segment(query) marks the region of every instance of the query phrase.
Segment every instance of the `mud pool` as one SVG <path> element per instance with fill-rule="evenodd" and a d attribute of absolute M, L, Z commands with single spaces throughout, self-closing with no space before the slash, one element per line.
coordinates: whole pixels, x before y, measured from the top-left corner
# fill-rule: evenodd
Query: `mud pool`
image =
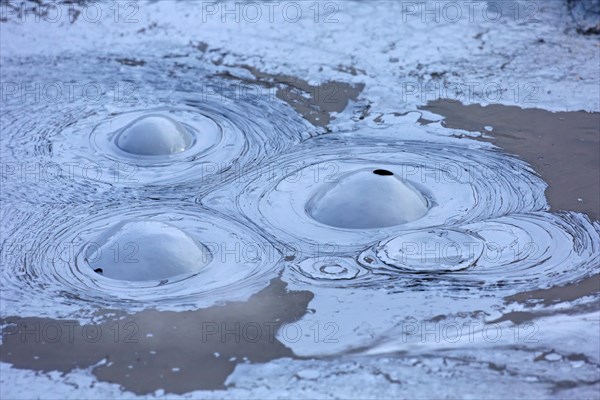
<path fill-rule="evenodd" d="M 90 4 L 57 3 L 63 17 L 47 22 L 55 9 L 32 1 L 30 13 L 5 3 L 0 24 L 2 100 L 0 151 L 2 157 L 0 305 L 0 392 L 2 398 L 282 398 L 597 398 L 600 387 L 600 192 L 600 49 L 588 15 L 568 2 L 483 2 L 505 11 L 496 20 L 485 14 L 454 20 L 442 13 L 434 20 L 414 2 L 284 3 L 304 14 L 292 23 L 288 14 L 252 19 L 233 3 L 139 2 L 94 3 L 103 13 L 92 23 Z M 239 19 L 221 15 L 227 5 L 240 12 Z M 444 11 L 453 2 L 429 2 Z"/>

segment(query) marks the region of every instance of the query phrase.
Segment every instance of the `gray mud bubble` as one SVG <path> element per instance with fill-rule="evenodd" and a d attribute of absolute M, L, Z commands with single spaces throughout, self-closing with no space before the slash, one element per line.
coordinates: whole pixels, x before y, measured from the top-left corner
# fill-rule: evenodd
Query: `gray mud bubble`
<path fill-rule="evenodd" d="M 464 146 L 405 140 L 382 139 L 381 144 L 374 145 L 370 138 L 363 137 L 349 138 L 345 135 L 329 134 L 316 137 L 296 147 L 295 151 L 286 153 L 272 160 L 272 165 L 288 166 L 286 173 L 274 181 L 265 175 L 253 177 L 244 187 L 219 189 L 207 195 L 198 196 L 197 202 L 205 205 L 216 204 L 227 196 L 235 196 L 235 204 L 224 204 L 221 209 L 229 211 L 231 207 L 255 221 L 259 221 L 264 229 L 277 240 L 287 240 L 296 243 L 329 242 L 334 234 L 336 245 L 367 245 L 410 230 L 456 225 L 517 213 L 523 213 L 547 208 L 543 192 L 545 184 L 523 161 L 500 152 L 475 147 L 466 152 Z M 465 173 L 460 178 L 448 166 L 465 165 Z M 448 173 L 453 179 L 433 179 Z M 304 162 L 310 159 L 312 164 L 299 167 Z M 489 179 L 489 170 L 494 171 L 494 179 Z M 315 171 L 319 172 L 319 180 L 315 179 Z M 360 153 L 360 157 L 346 156 Z"/>
<path fill-rule="evenodd" d="M 532 165 L 548 185 L 545 194 L 552 210 L 568 210 L 586 213 L 591 219 L 600 220 L 600 153 L 598 149 L 600 145 L 600 113 L 580 111 L 564 112 L 553 112 L 541 109 L 523 109 L 519 107 L 494 104 L 483 106 L 478 104 L 464 105 L 457 101 L 443 99 L 430 102 L 420 108 L 444 116 L 443 125 L 450 128 L 486 133 L 481 140 L 489 141 L 509 152 L 517 155 Z M 487 132 L 484 126 L 493 126 L 493 132 Z"/>
<path fill-rule="evenodd" d="M 193 137 L 187 129 L 172 118 L 162 115 L 156 114 L 141 117 L 132 122 L 121 131 L 117 137 L 116 142 L 117 146 L 124 151 L 131 154 L 145 156 L 152 156 L 176 154 L 186 150 L 193 144 Z"/>
<path fill-rule="evenodd" d="M 280 253 L 258 230 L 246 227 L 231 217 L 197 205 L 180 201 L 162 201 L 160 207 L 153 201 L 136 204 L 130 201 L 119 205 L 43 206 L 25 211 L 14 208 L 1 210 L 14 225 L 6 224 L 3 229 L 15 244 L 5 254 L 1 270 L 3 299 L 13 304 L 9 307 L 16 316 L 36 307 L 38 312 L 29 315 L 43 315 L 49 303 L 57 309 L 119 308 L 124 304 L 131 306 L 130 311 L 154 307 L 182 311 L 195 307 L 208 307 L 228 301 L 243 300 L 267 286 L 275 274 Z M 16 246 L 20 243 L 35 243 L 24 267 L 20 252 Z M 68 251 L 54 243 L 72 243 Z M 240 249 L 235 254 L 230 249 Z"/>
<path fill-rule="evenodd" d="M 153 76 L 152 86 L 138 84 L 139 92 L 111 105 L 98 101 L 90 102 L 81 96 L 74 96 L 74 100 L 50 105 L 27 98 L 28 105 L 7 103 L 4 115 L 3 161 L 18 163 L 31 157 L 48 157 L 43 164 L 51 161 L 46 180 L 52 180 L 53 185 L 41 185 L 32 179 L 23 180 L 15 178 L 9 181 L 11 197 L 33 203 L 45 202 L 49 203 L 78 201 L 117 200 L 135 194 L 140 186 L 151 196 L 165 198 L 182 198 L 176 190 L 164 190 L 164 186 L 181 186 L 182 190 L 209 190 L 236 175 L 235 171 L 260 164 L 265 157 L 283 152 L 313 135 L 317 130 L 284 102 L 264 96 L 246 96 L 236 98 L 239 83 L 216 77 L 205 68 L 177 69 L 176 78 L 172 74 L 172 59 L 148 58 L 146 65 L 123 68 L 119 63 L 105 63 L 100 70 L 81 63 L 78 58 L 60 58 L 49 73 L 59 83 L 64 75 L 80 82 L 93 75 L 96 82 L 110 82 L 118 75 L 121 82 L 137 82 L 143 76 Z M 208 78 L 221 95 L 202 96 Z M 21 79 L 35 81 L 40 77 L 33 73 Z M 33 62 L 46 63 L 46 58 L 41 55 Z M 102 99 L 110 101 L 108 94 Z"/>
<path fill-rule="evenodd" d="M 253 295 L 245 302 L 229 302 L 224 305 L 184 312 L 146 310 L 133 314 L 112 310 L 104 310 L 100 314 L 106 320 L 96 325 L 82 325 L 75 321 L 33 317 L 7 317 L 0 320 L 2 327 L 2 343 L 0 347 L 0 361 L 12 364 L 14 368 L 46 372 L 55 371 L 66 373 L 77 368 L 92 368 L 92 373 L 101 381 L 119 384 L 122 388 L 144 396 L 162 388 L 168 393 L 182 394 L 196 390 L 226 390 L 225 381 L 239 363 L 263 363 L 280 358 L 298 358 L 287 345 L 276 337 L 278 327 L 298 320 L 307 313 L 307 308 L 314 295 L 308 291 L 288 291 L 282 279 L 271 279 L 269 286 Z M 37 333 L 61 330 L 56 340 L 36 340 L 36 335 L 27 333 L 37 329 Z M 227 330 L 228 334 L 224 336 L 222 330 Z"/>
<path fill-rule="evenodd" d="M 415 188 L 409 183 L 396 178 L 392 172 L 384 169 L 378 169 L 370 170 L 364 169 L 350 173 L 340 178 L 339 182 L 332 184 L 318 192 L 311 199 L 306 207 L 307 213 L 320 223 L 335 227 L 349 229 L 367 229 L 380 228 L 398 225 L 417 220 L 426 214 L 429 209 L 427 199 Z"/>
<path fill-rule="evenodd" d="M 86 254 L 86 260 L 89 266 L 95 271 L 108 278 L 131 281 L 145 281 L 169 279 L 181 275 L 198 273 L 212 261 L 212 256 L 208 248 L 195 240 L 185 232 L 174 226 L 166 223 L 148 220 L 133 220 L 123 222 L 110 229 L 95 241 L 94 246 L 88 248 L 94 250 L 92 254 Z M 115 248 L 124 250 L 119 254 L 115 254 Z"/>

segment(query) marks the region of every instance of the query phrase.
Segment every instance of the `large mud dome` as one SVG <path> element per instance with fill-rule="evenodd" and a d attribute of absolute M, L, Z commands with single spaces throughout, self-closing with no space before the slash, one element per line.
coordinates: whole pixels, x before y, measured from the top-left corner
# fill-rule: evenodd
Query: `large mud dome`
<path fill-rule="evenodd" d="M 598 11 L 593 1 L 456 2 L 117 2 L 2 2 L 0 46 L 2 187 L 1 196 L 0 398 L 282 398 L 597 398 L 600 391 L 600 221 L 598 182 L 600 174 L 600 57 L 596 34 Z"/>

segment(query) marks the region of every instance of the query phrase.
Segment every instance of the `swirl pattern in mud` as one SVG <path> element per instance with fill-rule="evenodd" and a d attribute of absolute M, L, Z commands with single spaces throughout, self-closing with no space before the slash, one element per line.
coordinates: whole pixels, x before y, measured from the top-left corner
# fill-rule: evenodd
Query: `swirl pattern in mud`
<path fill-rule="evenodd" d="M 599 263 L 600 225 L 580 214 L 570 213 L 555 214 L 538 212 L 526 214 L 517 214 L 464 225 L 414 231 L 383 241 L 359 255 L 359 261 L 373 271 L 395 272 L 411 282 L 421 281 L 429 287 L 454 287 L 476 291 L 515 292 L 546 288 L 578 281 L 595 273 L 593 266 Z"/>
<path fill-rule="evenodd" d="M 83 206 L 77 207 L 48 205 L 35 210 L 3 209 L 3 220 L 13 222 L 3 229 L 6 236 L 2 244 L 2 274 L 4 306 L 14 311 L 43 316 L 50 310 L 58 310 L 105 307 L 127 310 L 151 306 L 178 309 L 196 308 L 235 298 L 243 299 L 267 285 L 281 256 L 260 234 L 227 217 L 195 205 L 163 202 L 159 205 L 150 204 L 142 205 Z M 134 234 L 117 234 L 126 226 Z M 166 267 L 174 271 L 171 275 L 164 276 Z M 163 236 L 151 237 L 159 232 Z"/>
<path fill-rule="evenodd" d="M 91 65 L 75 65 L 69 58 L 61 61 L 60 68 L 49 68 L 43 83 L 33 71 L 22 71 L 10 63 L 3 70 L 3 80 L 10 82 L 30 82 L 40 93 L 11 97 L 3 105 L 2 121 L 3 131 L 3 199 L 32 203 L 60 203 L 120 200 L 123 196 L 172 198 L 177 199 L 209 190 L 261 163 L 264 158 L 283 151 L 313 134 L 316 130 L 271 93 L 249 93 L 236 84 L 216 76 L 201 66 L 194 70 L 178 70 L 176 78 L 164 74 L 174 68 L 172 60 L 155 59 L 133 70 L 112 61 L 90 71 Z M 153 76 L 152 80 L 139 80 L 140 76 Z M 169 133 L 161 135 L 161 129 Z"/>
<path fill-rule="evenodd" d="M 326 135 L 308 141 L 257 170 L 250 182 L 222 188 L 198 200 L 203 204 L 238 212 L 265 228 L 275 240 L 286 240 L 291 243 L 326 243 L 330 241 L 341 247 L 365 245 L 410 230 L 474 222 L 509 214 L 540 210 L 547 207 L 543 192 L 546 186 L 525 163 L 496 151 L 473 147 L 466 149 L 461 146 L 420 141 L 378 140 L 378 144 L 367 138 L 345 139 L 336 135 Z M 338 201 L 321 194 L 336 191 L 345 202 L 336 212 L 357 222 L 348 221 L 348 227 L 324 223 L 315 218 L 315 203 Z M 355 229 L 360 219 L 380 217 L 382 225 Z M 410 213 L 406 209 L 414 208 L 414 216 L 402 221 L 402 215 L 389 215 L 401 207 L 404 214 Z M 375 173 L 367 173 L 356 179 L 356 173 L 384 170 L 395 176 L 381 176 Z M 397 184 L 378 184 L 380 180 L 394 179 Z M 347 182 L 349 173 L 353 181 Z M 372 203 L 379 205 L 371 210 Z M 329 213 L 335 214 L 333 207 Z"/>
<path fill-rule="evenodd" d="M 337 135 L 328 135 L 309 140 L 291 152 L 284 154 L 255 174 L 255 178 L 248 183 L 226 186 L 197 201 L 244 217 L 264 228 L 271 241 L 295 248 L 295 256 L 285 276 L 293 281 L 339 287 L 392 287 L 396 290 L 420 290 L 439 288 L 467 290 L 476 295 L 481 291 L 515 292 L 576 281 L 592 274 L 599 260 L 600 226 L 582 215 L 573 213 L 553 214 L 541 211 L 547 207 L 543 193 L 546 185 L 525 163 L 494 150 L 474 147 L 467 149 L 445 143 L 380 140 L 375 146 L 370 139 L 347 139 Z"/>
<path fill-rule="evenodd" d="M 96 102 L 42 103 L 8 104 L 2 116 L 3 129 L 2 148 L 6 164 L 3 190 L 2 275 L 3 306 L 20 315 L 76 315 L 103 307 L 131 311 L 152 307 L 174 310 L 191 309 L 249 297 L 280 272 L 285 280 L 315 290 L 318 302 L 320 289 L 341 296 L 348 287 L 361 300 L 379 292 L 405 294 L 418 304 L 438 292 L 455 300 L 479 298 L 483 293 L 497 303 L 502 295 L 574 282 L 592 275 L 599 261 L 600 225 L 577 213 L 546 213 L 545 184 L 525 162 L 484 144 L 452 139 L 409 121 L 389 130 L 364 129 L 320 135 L 279 99 L 261 98 L 229 101 L 221 96 L 205 98 L 196 76 L 210 76 L 209 71 L 177 69 L 175 76 L 158 73 L 171 68 L 170 61 L 150 60 L 135 73 L 111 64 L 94 73 L 100 82 L 119 72 L 123 80 L 133 80 L 137 75 L 152 76 L 151 89 L 139 87 L 136 104 Z M 91 72 L 65 63 L 49 74 L 68 71 L 75 79 Z M 41 179 L 29 180 L 32 168 L 53 164 L 35 175 Z M 70 165 L 75 175 L 87 170 L 82 179 L 61 172 Z M 431 311 L 426 304 L 417 313 L 426 317 Z M 229 92 L 230 83 L 214 77 Z"/>

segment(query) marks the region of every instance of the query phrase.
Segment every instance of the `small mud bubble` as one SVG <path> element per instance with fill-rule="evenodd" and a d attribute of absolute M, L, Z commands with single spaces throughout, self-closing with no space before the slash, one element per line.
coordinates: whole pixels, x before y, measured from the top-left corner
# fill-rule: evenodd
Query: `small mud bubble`
<path fill-rule="evenodd" d="M 144 116 L 135 120 L 125 127 L 117 137 L 116 142 L 117 146 L 122 150 L 131 154 L 146 156 L 153 156 L 177 154 L 186 150 L 193 144 L 193 137 L 187 129 L 175 120 L 169 117 L 157 114 Z"/>

